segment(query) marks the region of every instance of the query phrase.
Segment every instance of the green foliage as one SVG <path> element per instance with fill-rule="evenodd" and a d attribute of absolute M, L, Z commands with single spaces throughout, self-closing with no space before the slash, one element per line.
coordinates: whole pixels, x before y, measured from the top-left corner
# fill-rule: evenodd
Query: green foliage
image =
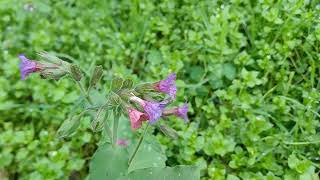
<path fill-rule="evenodd" d="M 123 177 L 119 178 L 119 180 L 125 180 L 129 179 L 136 180 L 147 180 L 151 179 L 156 180 L 160 180 L 164 179 L 169 180 L 177 180 L 181 179 L 190 180 L 198 180 L 200 177 L 197 167 L 189 166 L 175 166 L 177 167 L 172 167 L 158 168 L 160 167 L 153 168 L 143 169 L 135 171 Z"/>
<path fill-rule="evenodd" d="M 154 151 L 161 147 L 159 147 L 146 143 L 139 149 L 139 153 L 128 167 L 128 163 L 129 155 L 126 148 L 117 146 L 113 147 L 110 143 L 105 143 L 99 147 L 97 151 L 94 155 L 90 164 L 90 168 L 89 179 L 117 179 L 121 180 L 130 179 L 134 180 L 149 179 L 170 179 L 174 180 L 177 179 L 196 180 L 200 178 L 199 171 L 197 167 L 187 166 L 165 167 L 165 162 L 166 158 L 158 152 Z M 156 141 L 151 142 L 155 143 Z"/>
<path fill-rule="evenodd" d="M 77 108 L 72 108 L 80 93 L 72 82 L 65 79 L 55 82 L 42 81 L 37 75 L 32 75 L 25 81 L 19 81 L 18 59 L 16 55 L 23 53 L 32 57 L 34 52 L 42 50 L 60 52 L 64 59 L 90 70 L 83 75 L 89 75 L 97 64 L 108 70 L 101 80 L 109 86 L 97 88 L 102 90 L 110 87 L 112 74 L 130 78 L 134 82 L 141 80 L 152 82 L 164 77 L 172 71 L 178 72 L 178 93 L 176 97 L 180 100 L 187 99 L 191 108 L 189 115 L 190 123 L 185 125 L 181 120 L 172 118 L 167 124 L 178 132 L 178 139 L 172 139 L 154 131 L 168 157 L 167 165 L 174 166 L 178 164 L 197 164 L 202 166 L 202 179 L 307 179 L 316 178 L 320 169 L 319 102 L 319 49 L 320 39 L 319 6 L 317 1 L 248 1 L 244 0 L 222 1 L 146 1 L 102 1 L 70 0 L 66 1 L 10 0 L 0 0 L 0 87 L 0 172 L 21 179 L 66 179 L 72 177 L 83 179 L 88 173 L 88 159 L 96 149 L 98 134 L 92 135 L 89 116 L 85 116 L 81 119 L 79 127 L 72 138 L 60 139 L 55 136 L 60 125 L 67 119 L 71 110 L 75 109 L 75 116 L 80 113 Z M 90 91 L 95 102 L 104 103 L 99 92 L 94 89 Z"/>
<path fill-rule="evenodd" d="M 119 147 L 113 147 L 108 143 L 106 143 L 98 148 L 91 161 L 89 179 L 116 179 L 121 176 L 125 175 L 127 173 L 128 165 L 128 153 L 126 149 Z"/>
<path fill-rule="evenodd" d="M 161 146 L 157 141 L 156 139 L 151 136 L 146 136 L 148 137 L 145 137 L 143 142 L 135 157 L 132 161 L 128 169 L 129 173 L 136 170 L 154 167 L 165 167 L 165 163 L 167 159 L 164 152 L 163 151 Z"/>

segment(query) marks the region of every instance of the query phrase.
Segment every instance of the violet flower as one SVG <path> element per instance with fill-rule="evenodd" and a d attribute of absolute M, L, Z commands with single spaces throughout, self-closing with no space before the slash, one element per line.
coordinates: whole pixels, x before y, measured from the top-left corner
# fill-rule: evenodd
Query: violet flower
<path fill-rule="evenodd" d="M 185 123 L 186 122 L 190 121 L 188 119 L 187 113 L 188 111 L 188 104 L 186 103 L 183 104 L 185 105 L 178 107 L 176 107 L 169 109 L 164 110 L 163 113 L 164 116 L 172 115 L 176 115 L 176 116 L 181 118 L 184 119 Z"/>
<path fill-rule="evenodd" d="M 27 58 L 22 54 L 21 54 L 18 56 L 21 61 L 19 65 L 21 77 L 22 80 L 26 80 L 24 79 L 31 73 L 41 71 L 42 67 L 40 66 L 43 66 L 39 63 L 35 61 L 30 60 Z"/>
<path fill-rule="evenodd" d="M 154 89 L 159 92 L 162 92 L 167 94 L 173 99 L 177 98 L 176 97 L 176 92 L 177 90 L 175 82 L 176 78 L 176 74 L 175 73 L 171 73 L 167 78 L 158 82 L 154 83 Z"/>
<path fill-rule="evenodd" d="M 156 123 L 161 117 L 162 116 L 162 112 L 166 105 L 166 102 L 155 102 L 147 101 L 143 100 L 138 97 L 134 96 L 133 96 L 129 98 L 131 99 L 130 100 L 135 102 L 139 104 L 144 110 L 148 116 L 149 118 L 149 123 L 152 124 Z"/>

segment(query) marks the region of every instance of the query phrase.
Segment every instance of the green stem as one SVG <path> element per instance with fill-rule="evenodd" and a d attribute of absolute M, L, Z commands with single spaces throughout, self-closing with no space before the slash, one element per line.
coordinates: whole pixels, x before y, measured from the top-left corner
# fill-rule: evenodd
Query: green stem
<path fill-rule="evenodd" d="M 107 135 L 108 135 L 112 145 L 113 144 L 114 144 L 112 140 L 112 132 L 110 127 L 107 121 L 109 120 L 107 120 L 108 116 L 108 112 L 106 112 L 104 120 L 104 128 L 106 131 Z"/>
<path fill-rule="evenodd" d="M 119 120 L 119 115 L 118 108 L 116 108 L 116 112 L 113 112 L 114 114 L 113 130 L 113 145 L 115 145 L 117 141 L 118 130 Z"/>
<path fill-rule="evenodd" d="M 143 140 L 145 134 L 149 126 L 149 123 L 148 123 L 144 130 L 143 134 L 141 135 L 137 145 L 135 148 L 135 149 L 128 162 L 129 167 L 132 161 L 136 155 Z"/>
<path fill-rule="evenodd" d="M 92 106 L 93 104 L 93 103 L 89 95 L 85 90 L 82 84 L 78 81 L 76 81 L 76 82 L 79 87 L 81 92 L 85 97 Z"/>

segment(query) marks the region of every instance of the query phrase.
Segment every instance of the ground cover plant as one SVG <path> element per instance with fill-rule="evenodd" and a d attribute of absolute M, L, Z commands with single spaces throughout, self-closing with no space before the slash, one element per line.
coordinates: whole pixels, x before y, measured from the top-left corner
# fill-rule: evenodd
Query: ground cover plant
<path fill-rule="evenodd" d="M 72 109 L 72 103 L 77 100 L 80 92 L 73 82 L 66 79 L 46 81 L 40 80 L 38 76 L 32 75 L 25 81 L 20 80 L 18 55 L 23 52 L 29 59 L 37 59 L 36 53 L 42 50 L 56 52 L 59 58 L 80 66 L 85 74 L 90 74 L 96 65 L 101 65 L 106 72 L 101 80 L 102 84 L 112 81 L 113 76 L 132 79 L 135 84 L 142 82 L 154 82 L 165 77 L 172 72 L 177 72 L 177 102 L 183 102 L 187 98 L 189 106 L 189 124 L 171 117 L 167 125 L 177 131 L 177 138 L 173 140 L 158 130 L 152 132 L 160 143 L 167 157 L 166 165 L 171 167 L 179 164 L 196 165 L 201 168 L 201 179 L 317 179 L 320 169 L 319 80 L 319 51 L 320 29 L 319 18 L 320 10 L 318 1 L 247 1 L 243 0 L 225 1 L 107 1 L 35 1 L 1 0 L 0 5 L 0 58 L 1 64 L 0 73 L 0 176 L 16 179 L 83 179 L 88 176 L 90 159 L 99 145 L 100 133 L 92 133 L 89 117 L 84 117 L 73 137 L 61 139 L 57 137 L 57 131 Z"/>

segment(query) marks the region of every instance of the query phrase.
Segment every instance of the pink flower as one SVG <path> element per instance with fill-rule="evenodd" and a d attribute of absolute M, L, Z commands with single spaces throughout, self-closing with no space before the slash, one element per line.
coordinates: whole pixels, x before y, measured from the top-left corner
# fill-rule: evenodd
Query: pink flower
<path fill-rule="evenodd" d="M 162 92 L 167 94 L 173 99 L 177 98 L 176 97 L 176 92 L 177 90 L 175 82 L 176 78 L 176 74 L 175 73 L 171 73 L 167 78 L 156 83 L 154 83 L 154 89 L 159 92 Z"/>
<path fill-rule="evenodd" d="M 21 75 L 21 79 L 24 80 L 25 80 L 25 79 L 30 73 L 37 72 L 42 70 L 42 65 L 39 63 L 38 62 L 27 59 L 23 54 L 21 54 L 17 57 L 19 57 L 21 61 L 19 65 Z"/>
<path fill-rule="evenodd" d="M 162 112 L 166 105 L 166 102 L 155 102 L 147 101 L 143 100 L 138 97 L 134 96 L 133 96 L 129 99 L 137 103 L 143 108 L 147 115 L 148 115 L 150 124 L 154 124 L 155 123 L 159 120 L 162 115 Z"/>
<path fill-rule="evenodd" d="M 127 108 L 131 124 L 131 128 L 133 129 L 137 129 L 141 127 L 143 121 L 149 120 L 148 119 L 148 115 L 146 115 L 146 114 L 139 111 L 131 107 Z"/>
<path fill-rule="evenodd" d="M 127 147 L 129 144 L 128 140 L 122 139 L 118 139 L 116 143 L 118 146 Z"/>
<path fill-rule="evenodd" d="M 184 119 L 185 122 L 188 122 L 188 118 L 187 114 L 188 110 L 188 104 L 186 103 L 184 103 L 184 105 L 180 107 L 176 107 L 169 109 L 167 109 L 163 111 L 163 115 L 167 116 L 170 115 L 175 115 L 183 119 Z"/>

